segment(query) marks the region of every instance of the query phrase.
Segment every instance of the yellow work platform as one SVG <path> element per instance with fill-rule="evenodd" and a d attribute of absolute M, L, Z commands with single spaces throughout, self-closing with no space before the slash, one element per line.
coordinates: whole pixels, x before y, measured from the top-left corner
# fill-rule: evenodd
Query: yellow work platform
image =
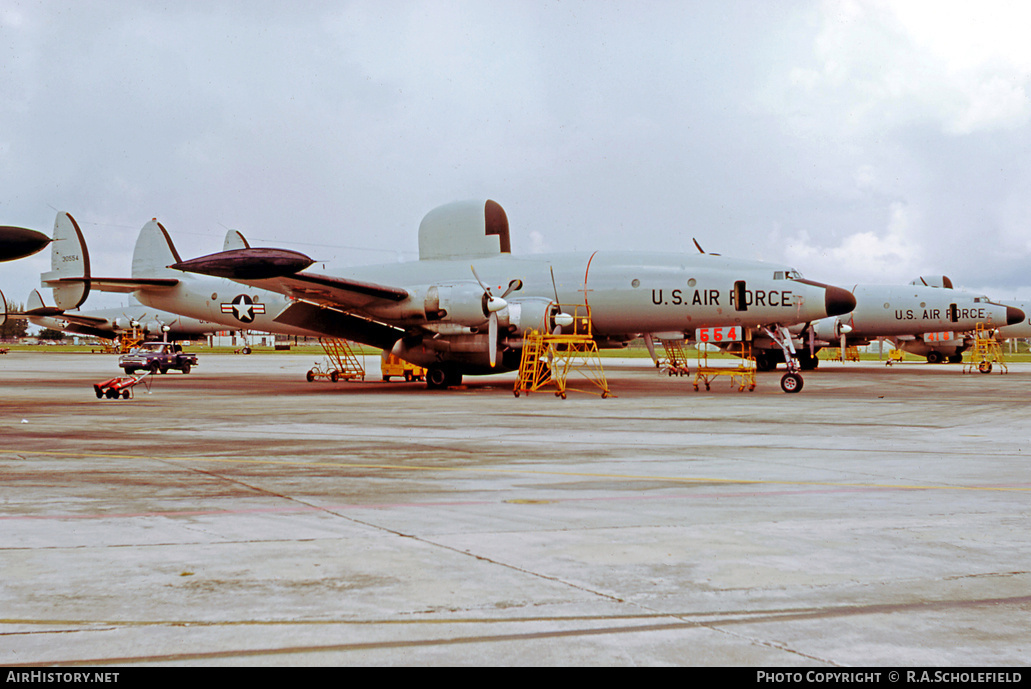
<path fill-rule="evenodd" d="M 515 384 L 514 393 L 517 398 L 522 393 L 535 392 L 552 383 L 555 387 L 555 395 L 565 399 L 568 388 L 567 383 L 570 373 L 575 372 L 580 375 L 596 389 L 582 390 L 606 397 L 612 396 L 602 367 L 597 345 L 592 336 L 589 308 L 582 306 L 576 308 L 571 334 L 566 334 L 559 331 L 549 334 L 537 329 L 525 331 L 518 378 Z"/>
<path fill-rule="evenodd" d="M 1004 362 L 1001 344 L 994 337 L 995 332 L 989 323 L 987 327 L 982 323 L 978 323 L 974 335 L 974 343 L 969 352 L 971 357 L 964 364 L 963 373 L 977 371 L 984 374 L 991 373 L 994 367 L 998 365 L 999 373 L 1008 373 L 1008 368 Z"/>
<path fill-rule="evenodd" d="M 699 346 L 696 369 L 696 373 L 693 385 L 696 392 L 703 383 L 706 390 L 710 390 L 712 381 L 720 377 L 729 377 L 731 387 L 737 385 L 739 391 L 754 390 L 756 385 L 756 362 L 752 352 L 751 343 L 742 341 L 731 343 L 728 353 L 741 358 L 737 366 L 729 367 L 717 367 L 708 365 L 707 351 Z"/>

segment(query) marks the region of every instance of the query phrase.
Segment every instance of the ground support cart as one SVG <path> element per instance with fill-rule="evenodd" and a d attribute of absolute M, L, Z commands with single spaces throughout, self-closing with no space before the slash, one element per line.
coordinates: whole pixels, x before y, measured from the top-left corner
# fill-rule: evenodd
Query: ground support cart
<path fill-rule="evenodd" d="M 127 399 L 134 397 L 134 387 L 145 380 L 152 374 L 148 371 L 138 376 L 118 377 L 112 378 L 94 385 L 93 387 L 97 398 L 118 399 L 118 398 Z M 145 384 L 149 390 L 150 382 L 148 379 Z"/>

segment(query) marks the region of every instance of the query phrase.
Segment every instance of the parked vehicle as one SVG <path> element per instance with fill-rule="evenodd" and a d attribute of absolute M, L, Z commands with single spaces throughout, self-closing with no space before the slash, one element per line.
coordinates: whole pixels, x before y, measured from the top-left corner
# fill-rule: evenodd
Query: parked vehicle
<path fill-rule="evenodd" d="M 119 365 L 129 376 L 138 370 L 147 370 L 153 373 L 166 373 L 172 369 L 176 369 L 187 375 L 193 366 L 199 365 L 196 355 L 184 353 L 179 343 L 159 342 L 144 342 L 119 358 Z"/>

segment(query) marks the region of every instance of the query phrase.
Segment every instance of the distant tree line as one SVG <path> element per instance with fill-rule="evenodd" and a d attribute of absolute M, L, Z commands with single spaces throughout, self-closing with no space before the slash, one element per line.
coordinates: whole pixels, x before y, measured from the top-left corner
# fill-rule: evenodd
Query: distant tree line
<path fill-rule="evenodd" d="M 25 319 L 14 319 L 8 318 L 0 327 L 0 339 L 19 339 L 25 337 L 28 331 L 28 321 Z M 8 311 L 22 311 L 24 308 L 24 304 L 8 304 Z"/>

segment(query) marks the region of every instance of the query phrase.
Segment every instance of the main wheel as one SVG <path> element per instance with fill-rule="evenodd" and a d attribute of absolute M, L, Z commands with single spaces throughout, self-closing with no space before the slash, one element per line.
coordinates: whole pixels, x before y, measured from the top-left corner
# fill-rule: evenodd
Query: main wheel
<path fill-rule="evenodd" d="M 443 389 L 447 387 L 448 383 L 448 374 L 443 368 L 433 367 L 427 370 L 426 378 L 427 388 L 430 389 Z"/>
<path fill-rule="evenodd" d="M 944 358 L 942 354 L 938 351 L 932 350 L 927 353 L 926 358 L 928 363 L 933 364 L 939 364 L 943 362 Z"/>
<path fill-rule="evenodd" d="M 789 372 L 783 376 L 780 383 L 783 391 L 786 393 L 796 393 L 802 390 L 803 384 L 803 379 L 798 373 Z"/>

